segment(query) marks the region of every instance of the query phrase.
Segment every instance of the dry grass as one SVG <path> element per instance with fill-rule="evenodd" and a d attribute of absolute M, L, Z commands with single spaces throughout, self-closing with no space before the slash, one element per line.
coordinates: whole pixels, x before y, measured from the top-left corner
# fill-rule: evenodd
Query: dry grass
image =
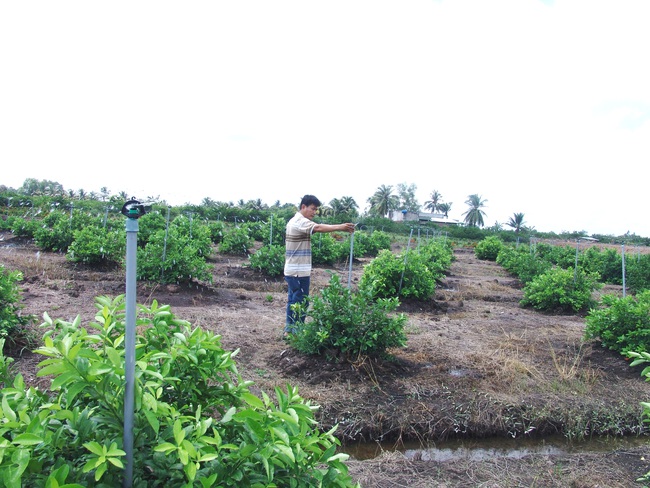
<path fill-rule="evenodd" d="M 41 252 L 35 249 L 34 252 L 10 252 L 3 255 L 3 264 L 6 268 L 14 270 L 20 270 L 24 276 L 30 278 L 37 277 L 44 280 L 71 280 L 75 277 L 73 273 L 66 265 L 65 257 L 61 255 L 60 259 L 54 260 L 50 257 L 47 259 L 41 259 Z"/>

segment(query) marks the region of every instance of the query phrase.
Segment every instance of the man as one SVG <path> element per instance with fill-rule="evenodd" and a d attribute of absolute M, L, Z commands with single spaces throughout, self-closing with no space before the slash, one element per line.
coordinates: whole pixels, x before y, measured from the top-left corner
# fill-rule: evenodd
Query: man
<path fill-rule="evenodd" d="M 309 297 L 311 267 L 311 234 L 318 232 L 328 233 L 338 231 L 354 233 L 355 224 L 351 223 L 335 224 L 335 225 L 315 223 L 312 219 L 321 205 L 320 201 L 313 195 L 305 195 L 300 202 L 300 209 L 286 225 L 286 245 L 284 275 L 288 286 L 288 298 L 286 310 L 286 318 L 284 336 L 296 332 L 297 324 L 304 321 L 305 316 L 297 316 L 291 308 L 293 304 L 299 303 Z"/>

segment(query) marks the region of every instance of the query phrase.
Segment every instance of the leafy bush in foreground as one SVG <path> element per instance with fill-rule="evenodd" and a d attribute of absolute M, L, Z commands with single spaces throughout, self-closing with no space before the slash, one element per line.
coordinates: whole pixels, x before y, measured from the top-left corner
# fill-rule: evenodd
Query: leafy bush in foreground
<path fill-rule="evenodd" d="M 133 487 L 236 487 L 247 486 L 344 487 L 353 486 L 344 462 L 348 455 L 336 454 L 338 442 L 331 431 L 322 433 L 317 430 L 313 412 L 317 408 L 300 397 L 295 388 L 288 386 L 286 392 L 276 388 L 274 401 L 264 392 L 260 398 L 249 391 L 251 383 L 242 381 L 233 359 L 236 353 L 225 351 L 220 345 L 220 337 L 175 318 L 168 306 L 159 306 L 155 301 L 150 308 L 139 305 L 137 324 L 144 332 L 136 338 Z M 46 314 L 44 345 L 36 351 L 48 358 L 40 363 L 39 376 L 52 376 L 50 392 L 26 386 L 21 374 L 11 375 L 4 357 L 0 355 L 2 407 L 0 411 L 0 479 L 6 487 L 113 487 L 122 485 L 124 464 L 123 425 L 125 374 L 125 307 L 123 296 L 112 300 L 104 296 L 97 299 L 97 322 L 89 324 L 91 332 L 81 326 L 79 317 L 72 322 L 51 319 Z"/>
<path fill-rule="evenodd" d="M 635 351 L 628 351 L 627 356 L 634 360 L 632 360 L 629 367 L 634 367 L 638 365 L 650 363 L 650 353 L 643 351 L 639 352 Z M 650 402 L 640 402 L 643 409 L 644 422 L 650 422 Z M 650 381 L 650 366 L 646 366 L 641 373 L 641 376 L 645 378 L 645 381 Z M 648 472 L 636 480 L 638 482 L 646 482 L 650 481 L 650 472 Z"/>
<path fill-rule="evenodd" d="M 618 297 L 611 295 L 605 295 L 600 299 L 603 307 L 591 310 L 585 319 L 586 324 L 585 335 L 586 339 L 598 338 L 604 347 L 626 354 L 631 351 L 642 352 L 650 352 L 650 290 L 644 290 L 635 296 Z"/>

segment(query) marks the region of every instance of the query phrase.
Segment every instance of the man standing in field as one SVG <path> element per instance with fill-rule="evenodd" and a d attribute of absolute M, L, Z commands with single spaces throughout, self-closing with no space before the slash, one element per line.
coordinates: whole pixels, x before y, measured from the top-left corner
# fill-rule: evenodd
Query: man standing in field
<path fill-rule="evenodd" d="M 297 325 L 304 321 L 304 316 L 296 316 L 291 306 L 307 299 L 309 295 L 311 268 L 311 234 L 318 232 L 327 233 L 339 231 L 354 233 L 355 224 L 351 223 L 335 224 L 336 225 L 315 223 L 312 219 L 321 205 L 320 201 L 313 195 L 305 195 L 300 202 L 300 209 L 286 225 L 286 245 L 284 274 L 288 287 L 288 298 L 286 310 L 286 319 L 284 333 L 285 337 L 289 334 L 296 332 Z"/>

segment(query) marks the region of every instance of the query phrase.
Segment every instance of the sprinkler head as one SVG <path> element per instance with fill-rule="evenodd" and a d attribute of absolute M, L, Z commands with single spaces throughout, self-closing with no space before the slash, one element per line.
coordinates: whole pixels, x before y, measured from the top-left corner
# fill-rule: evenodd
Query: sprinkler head
<path fill-rule="evenodd" d="M 131 219 L 137 219 L 144 215 L 146 212 L 143 204 L 133 198 L 128 201 L 122 206 L 121 213 L 125 216 Z"/>

